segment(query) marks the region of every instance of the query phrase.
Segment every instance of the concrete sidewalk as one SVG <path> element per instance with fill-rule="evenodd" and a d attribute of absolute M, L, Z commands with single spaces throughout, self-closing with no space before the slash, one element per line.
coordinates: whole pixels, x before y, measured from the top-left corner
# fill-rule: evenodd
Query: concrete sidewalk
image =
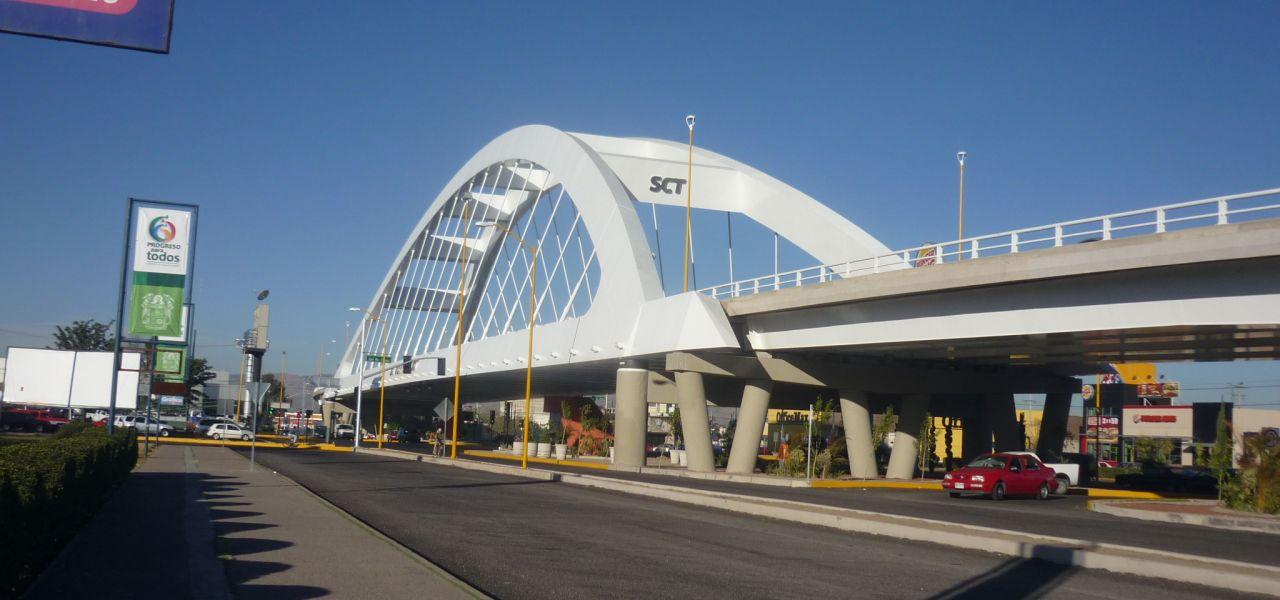
<path fill-rule="evenodd" d="M 143 463 L 28 591 L 27 598 L 241 598 L 398 597 L 413 596 L 445 599 L 486 597 L 456 578 L 350 517 L 295 483 L 262 467 L 249 471 L 249 461 L 228 448 L 164 445 Z"/>
<path fill-rule="evenodd" d="M 1280 534 L 1280 516 L 1241 512 L 1220 507 L 1216 500 L 1159 501 L 1093 501 L 1088 505 L 1091 511 L 1138 519 L 1174 523 L 1180 523 L 1240 531 L 1250 531 L 1273 534 Z"/>

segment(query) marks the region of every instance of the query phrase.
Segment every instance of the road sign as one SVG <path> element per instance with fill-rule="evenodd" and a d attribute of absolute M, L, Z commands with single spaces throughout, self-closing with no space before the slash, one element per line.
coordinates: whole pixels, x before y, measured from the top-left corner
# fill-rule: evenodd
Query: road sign
<path fill-rule="evenodd" d="M 442 419 L 447 421 L 453 415 L 453 404 L 451 400 L 447 399 L 437 405 L 434 411 L 435 415 Z"/>
<path fill-rule="evenodd" d="M 366 360 L 370 362 L 391 362 L 391 358 L 383 355 L 370 354 L 366 354 Z"/>

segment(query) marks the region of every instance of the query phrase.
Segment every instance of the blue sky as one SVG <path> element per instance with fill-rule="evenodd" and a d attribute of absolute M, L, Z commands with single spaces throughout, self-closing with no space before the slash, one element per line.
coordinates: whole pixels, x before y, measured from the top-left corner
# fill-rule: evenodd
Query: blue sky
<path fill-rule="evenodd" d="M 576 132 L 683 139 L 685 113 L 699 114 L 698 144 L 746 162 L 834 207 L 893 248 L 954 237 L 955 150 L 968 150 L 966 231 L 982 233 L 1280 185 L 1280 37 L 1280 4 L 1149 2 L 1114 4 L 693 3 L 195 2 L 177 0 L 171 55 L 156 55 L 0 34 L 0 345 L 44 345 L 53 325 L 81 318 L 113 318 L 124 198 L 130 195 L 202 205 L 196 300 L 198 341 L 217 368 L 235 368 L 232 340 L 247 326 L 255 290 L 273 290 L 272 370 L 278 369 L 280 348 L 289 352 L 290 371 L 312 371 L 324 341 L 342 338 L 347 306 L 364 304 L 426 204 L 461 164 L 492 137 L 521 124 L 544 123 Z M 1280 402 L 1277 365 L 1172 365 L 1164 371 L 1190 388 L 1246 380 L 1251 402 Z"/>

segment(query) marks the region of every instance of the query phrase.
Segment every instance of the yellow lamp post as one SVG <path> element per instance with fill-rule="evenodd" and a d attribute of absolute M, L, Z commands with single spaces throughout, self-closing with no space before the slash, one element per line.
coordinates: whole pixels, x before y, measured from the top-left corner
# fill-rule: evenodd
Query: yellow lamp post
<path fill-rule="evenodd" d="M 486 222 L 478 225 L 482 227 L 493 226 L 501 229 L 516 240 L 531 255 L 529 315 L 528 324 L 529 333 L 525 389 L 525 403 L 523 437 L 522 469 L 528 469 L 530 414 L 531 410 L 531 386 L 532 378 L 534 333 L 537 311 L 537 275 L 538 247 L 529 243 L 509 228 L 499 222 Z"/>
<path fill-rule="evenodd" d="M 461 401 L 460 394 L 462 363 L 462 348 L 465 337 L 464 319 L 465 313 L 465 299 L 467 270 L 469 255 L 469 244 L 464 240 L 462 249 L 459 253 L 459 265 L 460 275 L 457 301 L 456 305 L 458 314 L 458 327 L 456 345 L 456 352 L 452 419 L 451 432 L 451 442 L 450 459 L 457 459 L 459 413 Z M 465 204 L 463 211 L 463 224 L 470 223 L 471 204 Z"/>

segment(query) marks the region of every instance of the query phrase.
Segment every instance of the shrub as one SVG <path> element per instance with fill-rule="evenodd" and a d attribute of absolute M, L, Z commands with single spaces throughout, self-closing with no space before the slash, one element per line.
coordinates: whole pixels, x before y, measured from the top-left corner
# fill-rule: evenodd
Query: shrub
<path fill-rule="evenodd" d="M 57 553 L 60 549 L 99 508 L 113 487 L 125 479 L 137 461 L 136 432 L 131 429 L 124 429 L 108 436 L 103 428 L 71 429 L 40 442 L 0 446 L 0 542 L 0 597 L 15 597 Z"/>

